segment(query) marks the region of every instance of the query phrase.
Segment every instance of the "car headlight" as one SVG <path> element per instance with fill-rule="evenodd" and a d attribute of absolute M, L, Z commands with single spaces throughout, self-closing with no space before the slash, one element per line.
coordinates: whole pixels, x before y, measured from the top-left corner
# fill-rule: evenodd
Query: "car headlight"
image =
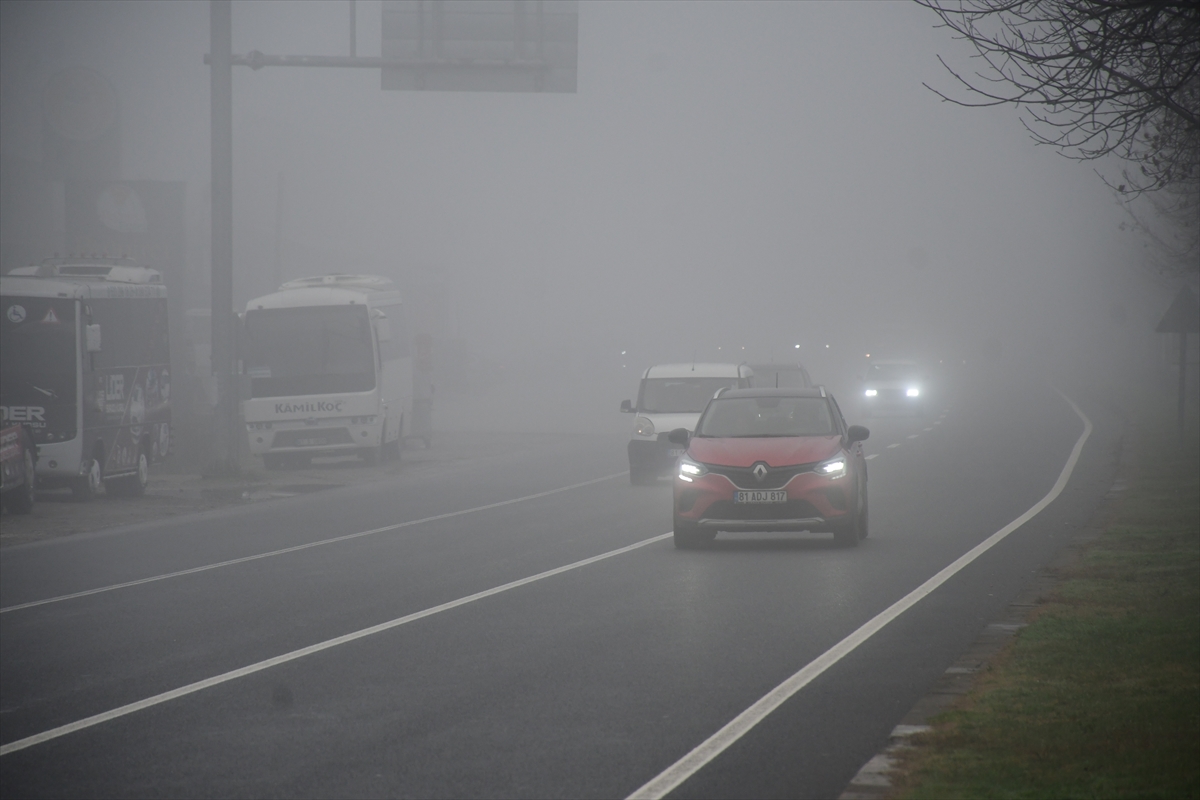
<path fill-rule="evenodd" d="M 866 389 L 864 393 L 865 397 L 875 397 L 878 393 L 876 389 Z"/>
<path fill-rule="evenodd" d="M 906 397 L 917 397 L 920 393 L 920 389 L 917 387 L 910 387 L 906 389 Z"/>
<path fill-rule="evenodd" d="M 645 417 L 638 416 L 635 422 L 635 433 L 640 436 L 655 436 L 655 429 L 651 420 Z"/>
<path fill-rule="evenodd" d="M 692 482 L 694 478 L 699 477 L 707 473 L 707 469 L 705 465 L 693 460 L 686 456 L 682 456 L 679 462 L 679 468 L 678 477 L 687 482 Z"/>
<path fill-rule="evenodd" d="M 836 479 L 845 476 L 847 467 L 846 458 L 845 456 L 840 455 L 819 464 L 814 470 L 817 474 Z"/>

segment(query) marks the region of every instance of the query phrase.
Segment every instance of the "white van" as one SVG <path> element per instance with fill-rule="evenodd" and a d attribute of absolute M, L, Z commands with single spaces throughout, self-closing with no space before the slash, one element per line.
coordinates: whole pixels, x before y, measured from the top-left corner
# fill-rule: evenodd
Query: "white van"
<path fill-rule="evenodd" d="M 671 472 L 685 448 L 667 442 L 667 434 L 676 427 L 692 430 L 709 400 L 721 388 L 747 388 L 753 385 L 753 371 L 746 364 L 716 363 L 659 364 L 646 370 L 641 379 L 636 404 L 626 400 L 621 403 L 621 412 L 636 414 L 628 449 L 631 484 L 638 485 L 650 483 Z"/>

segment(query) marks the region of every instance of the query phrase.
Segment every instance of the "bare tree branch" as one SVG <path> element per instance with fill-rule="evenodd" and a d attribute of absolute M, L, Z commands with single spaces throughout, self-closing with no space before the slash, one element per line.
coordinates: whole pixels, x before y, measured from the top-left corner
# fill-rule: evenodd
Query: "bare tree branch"
<path fill-rule="evenodd" d="M 942 26 L 972 45 L 984 68 L 967 78 L 939 56 L 939 60 L 967 96 L 966 100 L 926 85 L 945 101 L 972 108 L 1011 104 L 1023 109 L 1023 123 L 1036 142 L 1053 146 L 1069 157 L 1086 161 L 1116 155 L 1136 168 L 1118 188 L 1124 194 L 1137 195 L 1170 187 L 1185 192 L 1200 190 L 1200 3 L 1195 0 L 915 0 L 938 15 Z"/>

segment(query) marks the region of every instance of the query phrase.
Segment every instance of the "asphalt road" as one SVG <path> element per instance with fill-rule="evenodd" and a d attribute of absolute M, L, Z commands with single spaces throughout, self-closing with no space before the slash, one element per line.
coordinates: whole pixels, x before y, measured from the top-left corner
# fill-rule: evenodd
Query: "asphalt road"
<path fill-rule="evenodd" d="M 676 551 L 667 537 L 612 555 L 670 531 L 669 486 L 629 487 L 623 438 L 606 435 L 543 437 L 510 454 L 459 462 L 371 484 L 8 548 L 0 554 L 0 775 L 6 797 L 122 796 L 371 797 L 625 797 L 658 775 L 773 688 L 1043 498 L 1058 478 L 1085 426 L 1071 406 L 1048 385 L 977 378 L 945 395 L 926 418 L 869 419 L 871 535 L 858 549 L 838 549 L 823 535 L 721 536 L 712 550 Z M 883 744 L 893 726 L 979 632 L 1088 518 L 1112 482 L 1120 420 L 1100 399 L 1072 396 L 1095 426 L 1064 492 L 1047 508 L 824 672 L 676 788 L 670 797 L 832 797 Z M 24 747 L 30 737 L 215 677 L 209 684 Z M 472 599 L 473 595 L 606 553 L 605 558 Z M 237 563 L 144 581 L 229 561 Z M 53 600 L 133 581 L 133 585 Z"/>

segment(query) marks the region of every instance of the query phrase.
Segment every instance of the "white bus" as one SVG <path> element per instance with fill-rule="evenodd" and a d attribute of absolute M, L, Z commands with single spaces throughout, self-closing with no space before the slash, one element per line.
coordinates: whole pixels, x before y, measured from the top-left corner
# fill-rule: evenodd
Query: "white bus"
<path fill-rule="evenodd" d="M 338 274 L 290 280 L 276 292 L 249 301 L 244 315 L 242 356 L 251 391 L 242 406 L 251 454 L 263 457 L 267 469 L 308 464 L 314 456 L 357 454 L 369 463 L 398 457 L 411 419 L 413 388 L 412 361 L 400 293 L 391 281 L 380 276 Z"/>
<path fill-rule="evenodd" d="M 0 400 L 4 425 L 19 424 L 29 429 L 38 451 L 36 471 L 39 487 L 69 486 L 78 499 L 91 499 L 103 485 L 110 494 L 141 495 L 147 486 L 149 465 L 166 457 L 171 445 L 170 379 L 166 290 L 158 271 L 134 265 L 125 259 L 90 258 L 49 260 L 39 266 L 17 268 L 0 279 L 0 308 L 4 309 L 0 339 Z"/>

